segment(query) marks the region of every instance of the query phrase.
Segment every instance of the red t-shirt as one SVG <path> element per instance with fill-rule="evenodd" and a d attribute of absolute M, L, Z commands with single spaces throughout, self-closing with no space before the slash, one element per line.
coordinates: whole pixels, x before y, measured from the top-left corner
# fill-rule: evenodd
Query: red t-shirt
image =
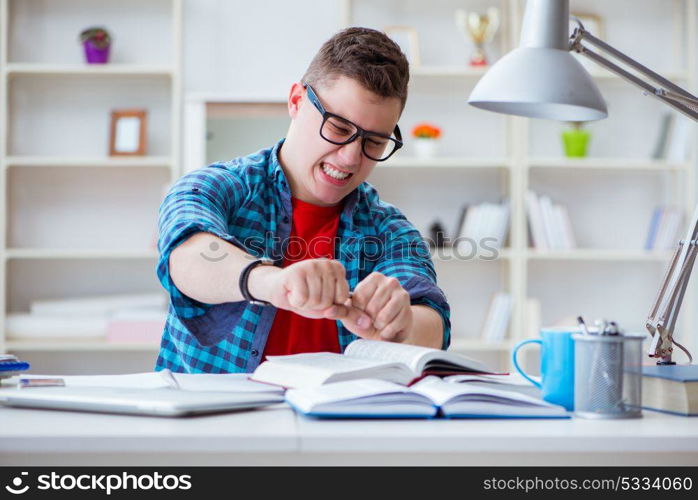
<path fill-rule="evenodd" d="M 334 239 L 337 233 L 342 204 L 328 207 L 314 205 L 292 197 L 293 216 L 291 235 L 283 265 L 285 267 L 293 263 L 312 258 L 334 258 Z M 278 309 L 265 346 L 264 356 L 293 354 L 304 352 L 341 352 L 338 337 L 337 326 L 335 320 L 306 318 L 290 311 Z"/>

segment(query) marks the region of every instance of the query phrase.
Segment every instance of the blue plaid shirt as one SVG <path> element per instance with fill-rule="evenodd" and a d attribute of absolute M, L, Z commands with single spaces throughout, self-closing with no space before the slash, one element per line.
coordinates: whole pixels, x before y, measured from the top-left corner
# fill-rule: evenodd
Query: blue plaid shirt
<path fill-rule="evenodd" d="M 189 173 L 180 178 L 167 194 L 160 208 L 157 276 L 170 296 L 169 311 L 155 370 L 169 369 L 177 372 L 210 373 L 251 372 L 258 366 L 276 313 L 276 307 L 253 305 L 245 301 L 208 304 L 191 299 L 177 289 L 170 277 L 169 258 L 172 250 L 196 232 L 209 232 L 259 258 L 266 257 L 282 263 L 285 247 L 291 233 L 292 207 L 290 190 L 277 156 L 283 140 L 273 147 L 223 163 L 216 163 Z M 345 198 L 335 245 L 335 257 L 345 268 L 350 290 L 373 271 L 397 278 L 410 295 L 412 304 L 426 304 L 439 312 L 443 320 L 443 349 L 450 343 L 450 310 L 443 292 L 436 286 L 436 276 L 428 248 L 419 233 L 395 207 L 380 200 L 376 191 L 369 183 L 363 183 Z M 337 321 L 339 343 L 342 350 L 357 337 Z"/>

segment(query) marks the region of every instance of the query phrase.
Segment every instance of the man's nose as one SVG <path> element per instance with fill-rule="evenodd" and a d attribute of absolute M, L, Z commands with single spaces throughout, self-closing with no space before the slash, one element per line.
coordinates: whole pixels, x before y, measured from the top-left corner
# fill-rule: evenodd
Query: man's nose
<path fill-rule="evenodd" d="M 362 146 L 361 141 L 363 140 L 359 137 L 353 141 L 340 147 L 340 156 L 345 164 L 352 165 L 356 165 L 360 164 L 362 155 Z"/>

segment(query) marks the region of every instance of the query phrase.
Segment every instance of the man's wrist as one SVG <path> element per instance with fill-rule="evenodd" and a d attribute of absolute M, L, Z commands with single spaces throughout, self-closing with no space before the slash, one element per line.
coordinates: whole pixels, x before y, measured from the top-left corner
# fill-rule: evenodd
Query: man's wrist
<path fill-rule="evenodd" d="M 267 265 L 259 265 L 250 271 L 247 280 L 247 289 L 251 296 L 257 300 L 271 303 L 272 288 L 270 285 L 270 278 L 272 278 L 274 274 L 281 271 L 281 269 L 275 266 Z"/>

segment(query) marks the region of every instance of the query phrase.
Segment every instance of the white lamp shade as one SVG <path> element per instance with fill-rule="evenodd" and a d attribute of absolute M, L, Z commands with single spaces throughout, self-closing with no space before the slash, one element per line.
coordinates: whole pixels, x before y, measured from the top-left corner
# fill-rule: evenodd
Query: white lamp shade
<path fill-rule="evenodd" d="M 591 121 L 606 118 L 607 114 L 606 103 L 591 77 L 579 62 L 566 50 L 543 47 L 519 47 L 506 55 L 495 64 L 478 82 L 468 100 L 469 104 L 485 110 L 528 117 L 553 119 L 563 121 Z"/>

